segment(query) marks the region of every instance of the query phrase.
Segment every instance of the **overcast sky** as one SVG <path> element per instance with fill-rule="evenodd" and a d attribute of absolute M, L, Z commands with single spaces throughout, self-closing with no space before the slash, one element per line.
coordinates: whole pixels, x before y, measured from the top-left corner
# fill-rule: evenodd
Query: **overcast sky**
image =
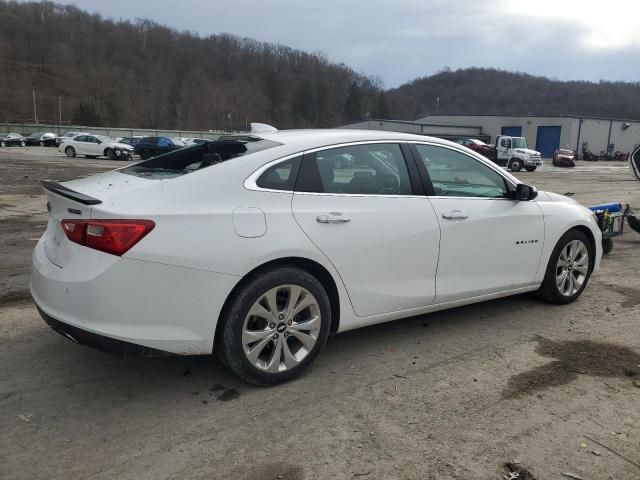
<path fill-rule="evenodd" d="M 270 42 L 276 42 L 307 51 L 323 51 L 332 61 L 343 62 L 360 72 L 381 77 L 386 87 L 395 87 L 416 77 L 435 73 L 447 66 L 453 69 L 476 66 L 514 70 L 561 79 L 640 81 L 640 1 L 636 0 L 368 0 L 184 0 L 178 1 L 140 0 L 75 0 L 77 7 L 115 19 L 148 18 L 181 30 L 195 31 L 203 35 L 226 32 Z"/>

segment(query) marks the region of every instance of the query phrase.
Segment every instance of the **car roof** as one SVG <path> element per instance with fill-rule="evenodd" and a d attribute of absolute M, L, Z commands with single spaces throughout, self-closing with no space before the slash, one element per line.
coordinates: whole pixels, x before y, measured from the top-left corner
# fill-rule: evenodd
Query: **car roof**
<path fill-rule="evenodd" d="M 283 130 L 275 132 L 267 132 L 253 135 L 249 135 L 274 141 L 287 145 L 292 145 L 300 144 L 304 145 L 303 149 L 317 148 L 334 144 L 367 141 L 427 141 L 447 145 L 453 144 L 452 142 L 432 137 L 396 132 L 373 130 L 339 129 L 329 129 L 307 130 L 301 129 L 299 130 Z"/>

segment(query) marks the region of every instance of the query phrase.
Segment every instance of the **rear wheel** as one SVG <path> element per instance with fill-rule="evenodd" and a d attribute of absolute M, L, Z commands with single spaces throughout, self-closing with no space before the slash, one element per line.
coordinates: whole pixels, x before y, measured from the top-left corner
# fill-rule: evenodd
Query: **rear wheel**
<path fill-rule="evenodd" d="M 287 381 L 299 375 L 312 362 L 322 349 L 328 336 L 331 319 L 330 301 L 321 283 L 309 273 L 293 267 L 284 267 L 260 274 L 247 283 L 234 298 L 224 317 L 218 344 L 219 354 L 227 367 L 244 380 L 257 385 L 273 385 Z"/>
<path fill-rule="evenodd" d="M 603 255 L 604 254 L 608 254 L 613 250 L 614 246 L 613 239 L 609 238 L 607 238 L 602 240 Z"/>
<path fill-rule="evenodd" d="M 591 243 L 584 233 L 577 230 L 570 230 L 561 237 L 553 251 L 547 267 L 544 280 L 537 293 L 538 297 L 550 303 L 559 304 L 568 304 L 577 299 L 587 285 L 592 270 L 593 248 Z"/>
<path fill-rule="evenodd" d="M 25 147 L 26 145 L 27 144 L 23 141 L 21 141 L 20 145 L 22 146 L 20 147 Z"/>
<path fill-rule="evenodd" d="M 6 143 L 3 141 L 1 142 L 0 143 L 0 147 L 6 147 Z"/>
<path fill-rule="evenodd" d="M 525 166 L 525 170 L 528 172 L 532 172 L 536 170 L 537 166 Z"/>
<path fill-rule="evenodd" d="M 76 153 L 74 148 L 70 146 L 65 148 L 65 153 L 67 157 L 72 158 L 76 156 Z"/>
<path fill-rule="evenodd" d="M 511 161 L 510 168 L 513 172 L 517 172 L 521 170 L 523 166 L 521 160 L 517 159 L 512 159 Z"/>
<path fill-rule="evenodd" d="M 45 142 L 44 141 L 40 141 L 39 144 L 42 148 L 43 147 L 45 146 Z"/>

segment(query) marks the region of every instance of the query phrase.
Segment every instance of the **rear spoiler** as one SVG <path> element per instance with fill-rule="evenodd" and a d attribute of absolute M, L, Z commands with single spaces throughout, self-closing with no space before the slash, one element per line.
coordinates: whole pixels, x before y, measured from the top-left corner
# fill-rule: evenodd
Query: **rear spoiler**
<path fill-rule="evenodd" d="M 64 186 L 59 183 L 48 181 L 42 181 L 41 183 L 43 187 L 47 190 L 66 198 L 76 201 L 85 205 L 95 205 L 103 203 L 101 200 L 95 198 L 70 189 Z"/>

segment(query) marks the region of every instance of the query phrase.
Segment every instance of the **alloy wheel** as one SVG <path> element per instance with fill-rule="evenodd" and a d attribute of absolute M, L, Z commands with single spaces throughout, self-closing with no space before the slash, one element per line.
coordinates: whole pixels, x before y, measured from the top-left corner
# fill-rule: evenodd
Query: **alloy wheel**
<path fill-rule="evenodd" d="M 556 284 L 559 292 L 565 296 L 573 296 L 580 290 L 587 277 L 589 269 L 589 253 L 586 245 L 580 240 L 572 240 L 562 249 L 558 258 L 556 266 Z"/>
<path fill-rule="evenodd" d="M 242 332 L 242 342 L 243 350 L 248 361 L 257 368 L 268 373 L 277 373 L 289 370 L 297 366 L 313 349 L 318 339 L 322 323 L 322 318 L 318 301 L 310 291 L 298 285 L 281 285 L 267 291 L 254 302 L 244 320 Z"/>

